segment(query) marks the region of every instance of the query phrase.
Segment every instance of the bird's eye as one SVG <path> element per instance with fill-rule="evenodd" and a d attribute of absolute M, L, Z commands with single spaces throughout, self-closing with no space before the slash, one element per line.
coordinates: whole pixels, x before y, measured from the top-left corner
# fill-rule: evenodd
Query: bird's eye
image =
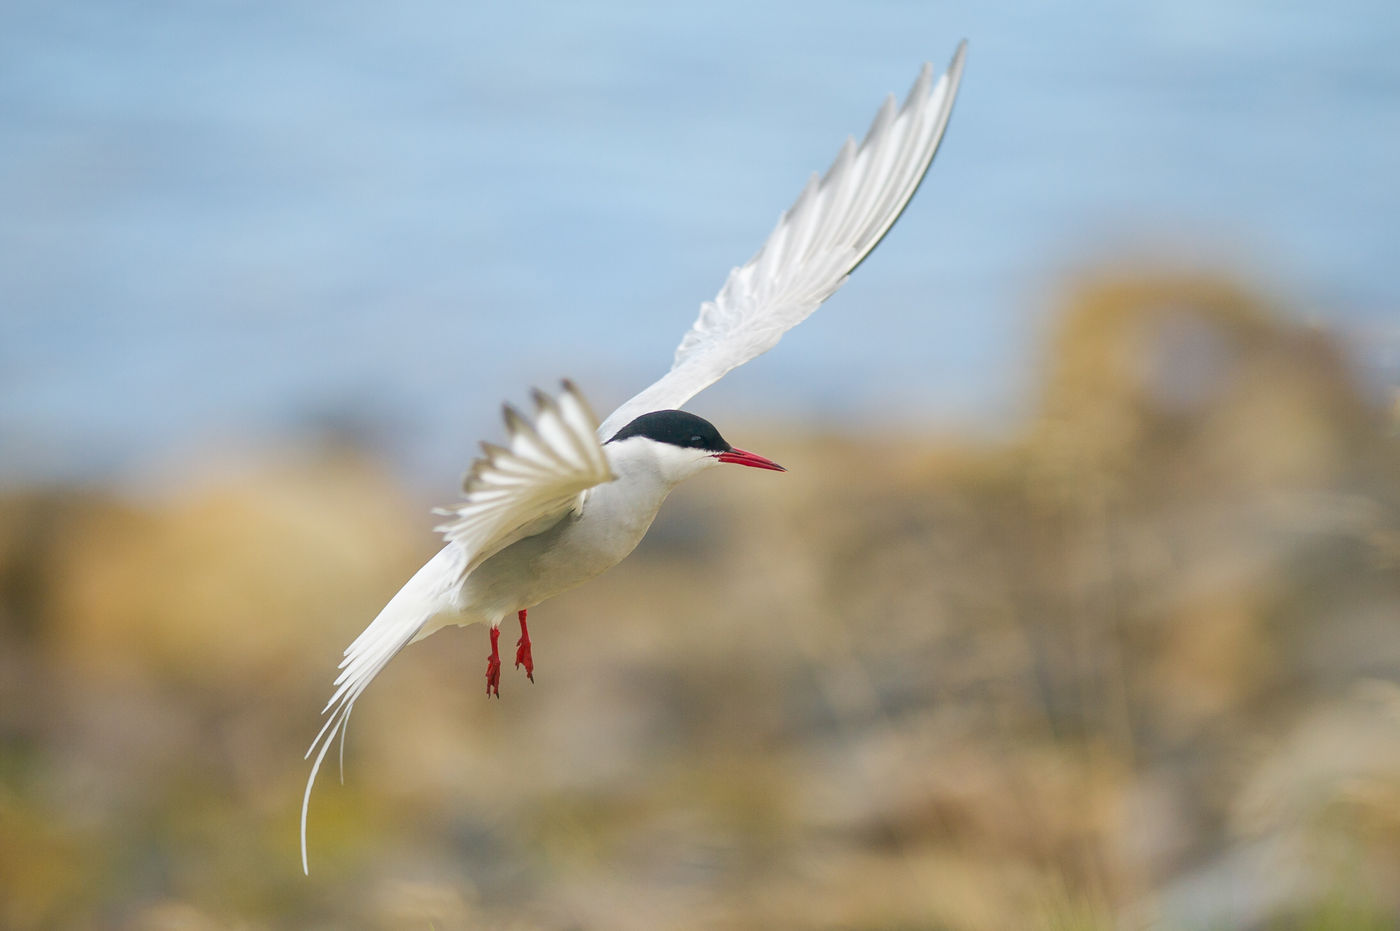
<path fill-rule="evenodd" d="M 705 445 L 703 438 L 699 435 L 692 435 L 690 438 L 690 445 L 697 447 L 701 447 Z"/>

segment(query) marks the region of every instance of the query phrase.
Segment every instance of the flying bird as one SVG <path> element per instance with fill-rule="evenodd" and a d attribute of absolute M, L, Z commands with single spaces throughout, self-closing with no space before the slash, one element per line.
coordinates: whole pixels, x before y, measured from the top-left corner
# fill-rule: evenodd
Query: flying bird
<path fill-rule="evenodd" d="M 723 463 L 783 472 L 777 462 L 730 445 L 710 422 L 676 408 L 735 368 L 764 352 L 832 295 L 888 232 L 908 204 L 928 170 L 950 117 L 966 57 L 964 40 L 940 78 L 926 62 L 902 105 L 889 95 L 859 145 L 849 136 L 824 176 L 815 173 L 756 254 L 745 265 L 732 270 L 716 298 L 706 303 L 677 348 L 670 371 L 598 423 L 579 390 L 566 380 L 556 397 L 535 391 L 533 419 L 505 407 L 506 445 L 483 444 L 483 454 L 465 475 L 461 502 L 439 512 L 446 544 L 401 589 L 345 651 L 323 726 L 305 756 L 313 759 L 301 811 L 301 863 L 307 872 L 307 812 L 314 781 L 332 743 L 340 735 L 342 769 L 345 728 L 356 701 L 383 667 L 406 646 L 448 625 L 489 624 L 491 650 L 486 671 L 486 694 L 499 696 L 501 661 L 498 643 L 501 622 L 513 614 L 521 626 L 514 663 L 533 681 L 533 660 L 526 616 L 530 608 L 611 568 L 636 548 L 669 492 L 682 480 Z"/>

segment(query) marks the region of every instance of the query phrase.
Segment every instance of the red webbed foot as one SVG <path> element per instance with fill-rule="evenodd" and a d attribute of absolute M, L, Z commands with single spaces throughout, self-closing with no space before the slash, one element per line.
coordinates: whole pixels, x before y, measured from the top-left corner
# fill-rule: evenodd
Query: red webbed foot
<path fill-rule="evenodd" d="M 486 674 L 486 693 L 489 697 L 494 693 L 499 700 L 499 692 L 500 670 L 501 666 L 498 648 L 499 628 L 493 627 L 490 632 L 491 646 L 491 652 L 489 656 Z"/>
<path fill-rule="evenodd" d="M 531 650 L 531 643 L 526 622 L 527 611 L 522 609 L 517 613 L 521 630 L 521 636 L 517 643 L 517 649 L 515 663 L 517 669 L 523 665 L 530 681 L 533 682 L 533 664 Z"/>

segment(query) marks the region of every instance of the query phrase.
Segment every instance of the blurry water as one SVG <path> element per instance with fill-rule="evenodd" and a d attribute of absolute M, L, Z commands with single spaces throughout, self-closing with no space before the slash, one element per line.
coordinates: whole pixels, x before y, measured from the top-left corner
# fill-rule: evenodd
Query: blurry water
<path fill-rule="evenodd" d="M 321 421 L 370 427 L 394 460 L 438 482 L 460 470 L 501 401 L 568 374 L 583 383 L 602 413 L 660 373 L 698 305 L 752 252 L 811 169 L 824 168 L 844 134 L 862 131 L 884 92 L 905 89 L 926 57 L 943 63 L 964 35 L 972 41 L 963 93 L 933 175 L 896 231 L 841 294 L 777 350 L 692 403 L 697 411 L 860 423 L 908 418 L 992 427 L 1017 411 L 1034 374 L 1033 348 L 1054 285 L 1068 269 L 1108 254 L 1237 269 L 1284 293 L 1298 311 L 1359 337 L 1382 374 L 1398 370 L 1394 246 L 1400 239 L 1400 13 L 1383 1 L 1024 5 L 1008 12 L 973 3 L 708 3 L 683 8 L 617 2 L 497 5 L 442 2 L 265 4 L 14 0 L 0 8 L 0 476 L 132 474 L 188 450 L 279 437 Z"/>

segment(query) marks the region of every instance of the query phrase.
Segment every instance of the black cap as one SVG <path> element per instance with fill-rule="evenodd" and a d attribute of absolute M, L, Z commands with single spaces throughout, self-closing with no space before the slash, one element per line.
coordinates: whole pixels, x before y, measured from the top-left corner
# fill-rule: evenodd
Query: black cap
<path fill-rule="evenodd" d="M 731 445 L 723 439 L 715 427 L 704 419 L 693 414 L 678 410 L 662 410 L 641 415 L 619 430 L 608 442 L 612 442 L 636 436 L 640 436 L 679 447 L 701 449 L 713 452 L 726 452 L 732 449 Z"/>

